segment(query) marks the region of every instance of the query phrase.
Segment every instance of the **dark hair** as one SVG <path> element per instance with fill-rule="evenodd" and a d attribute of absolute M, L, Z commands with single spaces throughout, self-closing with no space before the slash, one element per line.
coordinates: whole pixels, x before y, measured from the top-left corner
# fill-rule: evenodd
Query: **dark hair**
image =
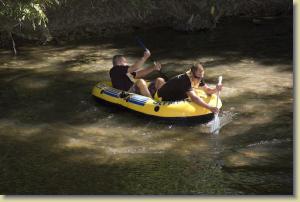
<path fill-rule="evenodd" d="M 112 61 L 114 67 L 118 62 L 120 58 L 124 57 L 124 55 L 116 55 L 114 57 L 113 55 Z"/>
<path fill-rule="evenodd" d="M 192 74 L 195 75 L 195 72 L 199 69 L 197 68 L 202 68 L 200 69 L 204 70 L 202 64 L 200 63 L 196 63 L 192 65 L 190 69 L 191 69 Z"/>

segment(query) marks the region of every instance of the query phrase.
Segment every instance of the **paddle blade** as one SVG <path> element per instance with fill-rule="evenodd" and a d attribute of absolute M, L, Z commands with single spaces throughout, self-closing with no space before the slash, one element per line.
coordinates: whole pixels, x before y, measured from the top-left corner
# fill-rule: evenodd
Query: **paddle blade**
<path fill-rule="evenodd" d="M 218 84 L 221 85 L 222 83 L 222 76 L 219 76 L 218 79 Z"/>
<path fill-rule="evenodd" d="M 215 115 L 214 113 L 214 118 L 211 128 L 211 133 L 216 134 L 220 133 L 219 132 L 220 126 L 220 120 L 217 112 Z M 217 98 L 216 107 L 218 107 L 218 103 L 220 95 L 220 91 L 217 91 Z M 222 83 L 222 76 L 219 76 L 218 79 L 218 85 L 221 85 Z"/>
<path fill-rule="evenodd" d="M 145 50 L 147 49 L 143 42 L 142 41 L 137 35 L 135 38 L 139 45 Z"/>
<path fill-rule="evenodd" d="M 215 114 L 215 116 L 213 122 L 211 126 L 211 131 L 210 132 L 214 134 L 219 134 L 220 124 L 220 120 L 218 114 Z"/>

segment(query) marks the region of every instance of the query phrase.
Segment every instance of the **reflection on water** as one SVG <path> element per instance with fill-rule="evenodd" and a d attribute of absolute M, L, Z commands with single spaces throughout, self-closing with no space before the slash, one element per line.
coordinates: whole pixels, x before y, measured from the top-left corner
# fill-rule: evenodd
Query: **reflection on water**
<path fill-rule="evenodd" d="M 126 54 L 131 62 L 141 56 L 142 52 L 130 34 L 83 44 L 71 44 L 63 46 L 20 47 L 20 56 L 12 57 L 9 52 L 1 50 L 0 76 L 0 148 L 1 158 L 0 192 L 4 194 L 293 194 L 293 103 L 292 26 L 291 19 L 283 18 L 274 23 L 258 26 L 246 19 L 224 22 L 213 31 L 184 34 L 163 29 L 136 33 L 144 39 L 152 52 L 152 56 L 163 64 L 163 70 L 169 77 L 184 71 L 194 62 L 200 60 L 206 69 L 206 80 L 209 85 L 216 85 L 219 74 L 223 76 L 224 87 L 222 93 L 223 108 L 220 115 L 220 135 L 209 134 L 209 124 L 177 124 L 148 119 L 125 110 L 95 103 L 90 94 L 93 85 L 100 80 L 109 80 L 108 71 L 111 66 L 111 57 L 116 54 Z"/>

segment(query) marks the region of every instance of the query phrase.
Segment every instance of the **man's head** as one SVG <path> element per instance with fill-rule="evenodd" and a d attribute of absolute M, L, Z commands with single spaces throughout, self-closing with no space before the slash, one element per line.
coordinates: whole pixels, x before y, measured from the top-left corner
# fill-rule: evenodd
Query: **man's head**
<path fill-rule="evenodd" d="M 124 55 L 114 55 L 112 60 L 113 66 L 122 65 L 128 65 L 126 58 L 125 59 Z"/>
<path fill-rule="evenodd" d="M 204 75 L 204 69 L 201 63 L 197 63 L 193 65 L 192 66 L 190 70 L 193 77 L 197 79 L 201 79 L 199 80 L 203 79 Z"/>

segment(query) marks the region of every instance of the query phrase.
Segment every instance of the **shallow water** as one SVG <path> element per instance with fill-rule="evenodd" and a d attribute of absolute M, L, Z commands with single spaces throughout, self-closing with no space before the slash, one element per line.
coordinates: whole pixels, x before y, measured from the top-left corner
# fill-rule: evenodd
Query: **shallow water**
<path fill-rule="evenodd" d="M 269 19 L 262 25 L 253 24 L 251 19 L 243 18 L 238 20 L 227 19 L 214 30 L 189 34 L 162 29 L 119 35 L 113 38 L 55 46 L 28 46 L 20 47 L 20 55 L 14 58 L 9 51 L 1 50 L 0 69 L 0 194 L 202 194 L 206 195 L 267 194 L 293 194 L 293 51 L 292 18 Z M 90 95 L 91 90 L 96 81 L 109 79 L 108 71 L 111 67 L 111 57 L 116 54 L 127 54 L 130 63 L 142 55 L 142 50 L 134 40 L 135 35 L 141 36 L 152 53 L 152 57 L 163 64 L 163 72 L 170 77 L 186 70 L 195 61 L 202 61 L 206 70 L 206 81 L 211 85 L 215 85 L 218 76 L 222 74 L 224 87 L 221 96 L 223 106 L 220 118 L 222 127 L 218 135 L 211 135 L 205 125 L 195 124 L 191 125 L 164 123 L 142 117 L 128 111 L 102 105 L 95 102 Z"/>

